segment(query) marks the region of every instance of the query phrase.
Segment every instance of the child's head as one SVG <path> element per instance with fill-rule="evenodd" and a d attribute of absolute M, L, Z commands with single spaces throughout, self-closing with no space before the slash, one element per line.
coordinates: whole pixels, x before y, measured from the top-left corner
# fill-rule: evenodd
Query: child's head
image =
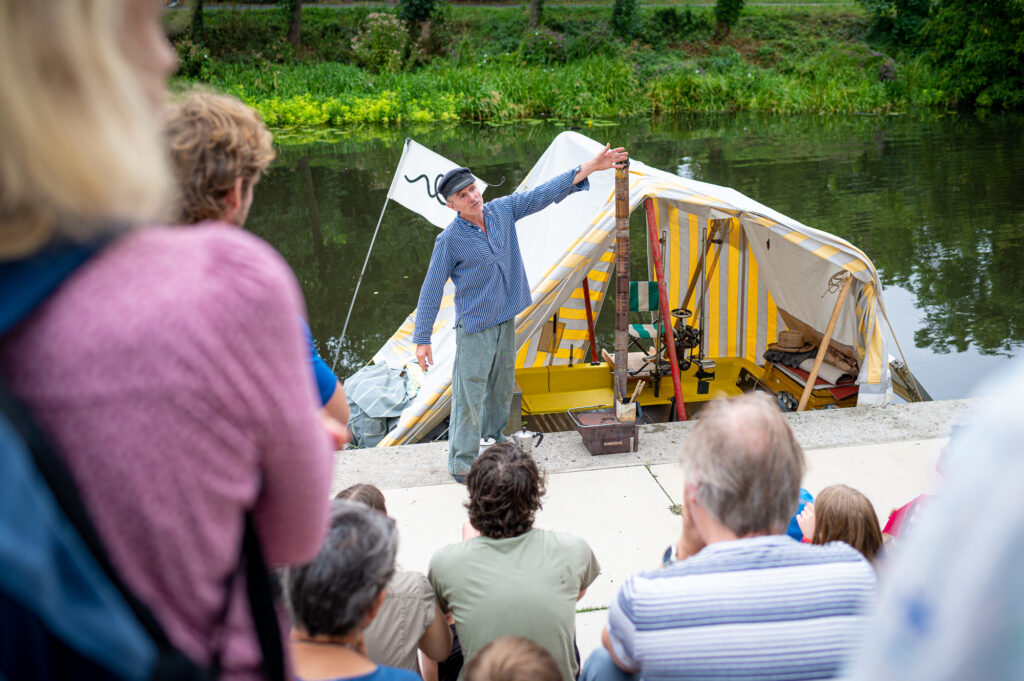
<path fill-rule="evenodd" d="M 550 653 L 544 648 L 530 639 L 522 637 L 503 636 L 492 641 L 482 648 L 468 663 L 465 673 L 465 681 L 560 681 L 561 675 L 556 662 Z"/>
<path fill-rule="evenodd" d="M 357 483 L 337 493 L 334 499 L 345 499 L 356 502 L 362 503 L 372 509 L 387 515 L 384 496 L 380 489 L 371 484 L 363 483 Z"/>
<path fill-rule="evenodd" d="M 870 561 L 874 561 L 882 542 L 882 534 L 874 508 L 866 496 L 857 490 L 845 485 L 832 485 L 821 491 L 814 502 L 815 525 L 813 543 L 822 544 L 834 541 L 843 541 L 861 552 Z"/>

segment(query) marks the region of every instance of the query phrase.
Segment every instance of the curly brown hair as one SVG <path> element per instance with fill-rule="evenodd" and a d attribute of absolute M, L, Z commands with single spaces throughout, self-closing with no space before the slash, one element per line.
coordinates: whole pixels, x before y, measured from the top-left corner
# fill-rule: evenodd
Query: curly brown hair
<path fill-rule="evenodd" d="M 205 220 L 222 218 L 225 212 L 224 199 L 238 178 L 242 178 L 245 190 L 257 181 L 275 157 L 271 134 L 257 112 L 232 96 L 197 90 L 172 103 L 168 109 L 165 132 L 180 193 L 180 220 L 189 224 Z"/>
<path fill-rule="evenodd" d="M 545 481 L 533 458 L 513 443 L 503 442 L 489 447 L 474 462 L 467 477 L 467 485 L 470 498 L 466 505 L 470 522 L 483 536 L 496 539 L 517 537 L 531 529 L 536 511 L 542 507 L 541 500 L 545 492 Z"/>

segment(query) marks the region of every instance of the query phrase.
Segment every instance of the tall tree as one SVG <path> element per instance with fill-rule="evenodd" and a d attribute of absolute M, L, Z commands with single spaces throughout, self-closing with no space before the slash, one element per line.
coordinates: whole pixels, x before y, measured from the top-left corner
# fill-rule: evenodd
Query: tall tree
<path fill-rule="evenodd" d="M 302 0 L 278 0 L 278 3 L 288 23 L 287 41 L 297 48 L 301 43 L 301 28 Z"/>
<path fill-rule="evenodd" d="M 193 42 L 197 44 L 204 44 L 203 5 L 203 0 L 189 0 L 187 5 L 191 14 L 190 23 L 190 37 Z"/>
<path fill-rule="evenodd" d="M 531 27 L 535 27 L 539 25 L 541 19 L 543 3 L 543 0 L 530 0 L 529 11 L 529 24 Z"/>
<path fill-rule="evenodd" d="M 637 33 L 637 29 L 639 21 L 639 5 L 638 0 L 615 0 L 611 20 L 611 28 L 615 34 L 627 41 L 633 38 Z"/>
<path fill-rule="evenodd" d="M 715 39 L 721 40 L 728 36 L 732 26 L 737 22 L 746 0 L 717 0 L 715 7 L 716 24 Z"/>
<path fill-rule="evenodd" d="M 430 37 L 432 21 L 440 7 L 441 0 L 398 0 L 398 15 L 410 28 L 410 35 L 413 35 L 414 28 L 418 27 L 420 40 L 425 42 Z"/>

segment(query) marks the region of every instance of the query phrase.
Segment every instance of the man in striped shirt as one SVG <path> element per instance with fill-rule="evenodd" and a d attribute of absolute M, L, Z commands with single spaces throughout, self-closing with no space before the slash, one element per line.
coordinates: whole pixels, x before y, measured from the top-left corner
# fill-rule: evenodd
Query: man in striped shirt
<path fill-rule="evenodd" d="M 858 643 L 875 589 L 875 571 L 860 553 L 840 541 L 822 546 L 800 543 L 783 534 L 795 509 L 805 465 L 803 453 L 781 412 L 760 394 L 712 403 L 686 441 L 681 461 L 685 478 L 682 534 L 661 569 L 631 575 L 609 607 L 609 622 L 601 637 L 604 646 L 593 653 L 583 671 L 582 681 L 641 678 L 645 680 L 693 679 L 771 679 L 780 681 L 834 678 Z"/>
<path fill-rule="evenodd" d="M 515 227 L 516 221 L 563 199 L 571 193 L 589 189 L 589 174 L 619 166 L 628 158 L 624 149 L 607 146 L 595 157 L 533 189 L 485 203 L 469 168 L 457 168 L 444 175 L 438 189 L 458 215 L 437 238 L 419 298 L 413 340 L 417 345 L 416 357 L 423 372 L 432 364 L 431 336 L 446 281 L 450 278 L 455 286 L 456 354 L 452 379 L 453 398 L 449 430 L 449 472 L 462 484 L 478 451 L 480 438 L 504 439 L 502 432 L 508 420 L 514 381 L 514 317 L 532 302 Z"/>

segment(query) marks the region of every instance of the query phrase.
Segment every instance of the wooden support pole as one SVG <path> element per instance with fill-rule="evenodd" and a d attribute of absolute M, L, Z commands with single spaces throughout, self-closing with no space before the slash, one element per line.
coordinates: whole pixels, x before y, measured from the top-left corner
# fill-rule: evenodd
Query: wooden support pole
<path fill-rule="evenodd" d="M 826 328 L 817 352 L 816 358 L 800 399 L 797 411 L 805 410 L 822 364 L 843 304 L 847 295 L 853 279 L 852 274 L 846 273 L 845 280 L 840 290 L 831 316 Z"/>
<path fill-rule="evenodd" d="M 628 160 L 615 170 L 616 259 L 617 283 L 616 308 L 614 391 L 614 397 L 619 402 L 625 402 L 627 398 L 628 338 L 628 327 L 630 243 L 629 224 L 629 178 Z"/>
<path fill-rule="evenodd" d="M 682 391 L 678 361 L 675 344 L 673 327 L 671 321 L 660 243 L 654 212 L 653 201 L 648 197 L 645 202 L 648 231 L 649 248 L 653 258 L 658 287 L 659 303 L 664 333 L 670 362 L 672 380 L 678 420 L 683 422 L 687 419 Z M 661 362 L 660 357 L 655 357 L 655 363 Z"/>
<path fill-rule="evenodd" d="M 595 330 L 589 284 L 589 276 L 585 276 L 583 280 L 582 284 L 588 328 L 589 341 L 591 352 L 591 362 L 596 363 L 600 362 L 597 347 Z"/>

